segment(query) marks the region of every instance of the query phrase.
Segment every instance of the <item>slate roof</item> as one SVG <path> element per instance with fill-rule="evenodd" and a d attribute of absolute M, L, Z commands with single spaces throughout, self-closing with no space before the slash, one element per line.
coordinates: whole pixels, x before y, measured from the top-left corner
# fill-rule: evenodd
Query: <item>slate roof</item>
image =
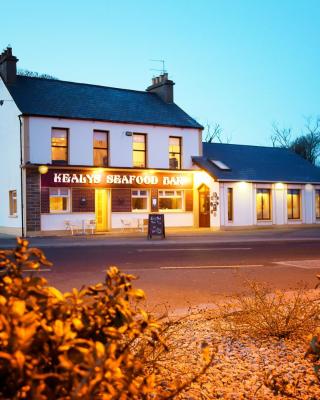
<path fill-rule="evenodd" d="M 27 115 L 69 118 L 76 119 L 85 119 L 116 122 L 123 122 L 170 126 L 202 129 L 203 127 L 199 124 L 174 103 L 168 104 L 161 100 L 156 94 L 144 91 L 129 90 L 71 82 L 22 76 L 18 76 L 15 84 L 7 85 L 8 90 L 16 103 L 22 114 Z"/>
<path fill-rule="evenodd" d="M 320 168 L 316 167 L 293 152 L 287 149 L 279 148 L 242 145 L 208 143 L 203 143 L 203 157 L 193 157 L 194 163 L 205 170 L 214 177 L 220 181 L 228 180 L 241 181 L 273 182 L 294 183 L 320 183 Z M 221 170 L 212 163 L 210 159 L 221 161 L 228 166 L 231 170 Z"/>

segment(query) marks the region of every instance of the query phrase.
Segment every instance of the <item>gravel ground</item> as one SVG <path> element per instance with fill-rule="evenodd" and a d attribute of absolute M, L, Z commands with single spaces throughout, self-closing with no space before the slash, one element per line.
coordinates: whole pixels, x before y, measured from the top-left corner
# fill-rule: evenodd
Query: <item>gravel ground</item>
<path fill-rule="evenodd" d="M 295 339 L 279 340 L 271 338 L 267 339 L 253 339 L 247 336 L 235 337 L 222 336 L 215 332 L 207 311 L 188 317 L 173 325 L 167 338 L 167 342 L 172 350 L 164 363 L 169 373 L 175 375 L 180 381 L 184 381 L 199 371 L 202 365 L 201 354 L 204 342 L 208 343 L 210 347 L 215 348 L 215 356 L 212 363 L 204 375 L 187 390 L 178 397 L 182 400 L 215 399 L 306 399 L 313 400 L 320 399 L 320 386 L 314 373 L 312 362 L 304 357 L 307 347 L 307 340 Z"/>

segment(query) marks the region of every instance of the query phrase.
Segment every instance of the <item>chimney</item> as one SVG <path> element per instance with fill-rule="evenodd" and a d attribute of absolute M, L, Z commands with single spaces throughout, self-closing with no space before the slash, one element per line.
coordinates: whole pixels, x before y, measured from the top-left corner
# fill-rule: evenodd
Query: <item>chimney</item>
<path fill-rule="evenodd" d="M 168 103 L 172 103 L 174 102 L 173 95 L 173 87 L 175 83 L 171 80 L 168 79 L 168 75 L 167 73 L 163 73 L 163 74 L 157 77 L 152 78 L 152 85 L 147 88 L 146 91 L 157 94 L 164 102 Z"/>
<path fill-rule="evenodd" d="M 17 70 L 16 66 L 18 59 L 14 56 L 12 54 L 12 47 L 8 47 L 1 53 L 0 58 L 0 75 L 4 82 L 8 84 L 12 84 L 15 83 L 17 74 Z"/>

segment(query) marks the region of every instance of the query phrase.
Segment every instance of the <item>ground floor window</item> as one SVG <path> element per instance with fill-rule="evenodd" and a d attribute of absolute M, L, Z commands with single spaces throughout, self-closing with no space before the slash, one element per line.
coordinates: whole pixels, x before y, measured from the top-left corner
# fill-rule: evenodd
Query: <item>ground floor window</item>
<path fill-rule="evenodd" d="M 70 210 L 70 190 L 66 188 L 50 188 L 49 197 L 49 201 L 50 213 L 54 213 L 67 212 Z"/>
<path fill-rule="evenodd" d="M 256 204 L 257 220 L 271 220 L 271 193 L 270 189 L 257 189 L 256 198 Z"/>
<path fill-rule="evenodd" d="M 228 188 L 228 221 L 233 221 L 233 190 L 232 188 Z"/>
<path fill-rule="evenodd" d="M 296 219 L 300 219 L 301 199 L 301 194 L 300 189 L 288 189 L 287 194 L 287 206 L 288 218 L 289 220 Z"/>
<path fill-rule="evenodd" d="M 16 190 L 13 190 L 9 191 L 9 215 L 12 216 L 16 216 L 17 214 L 17 192 Z"/>
<path fill-rule="evenodd" d="M 320 188 L 318 191 L 318 188 L 315 192 L 316 196 L 316 218 L 319 219 L 320 219 Z"/>
<path fill-rule="evenodd" d="M 148 190 L 139 190 L 135 189 L 133 190 L 132 191 L 132 210 L 135 211 L 148 211 L 148 206 L 149 200 L 148 202 L 149 194 Z"/>
<path fill-rule="evenodd" d="M 180 210 L 180 212 L 183 208 L 183 191 L 179 190 L 159 190 L 159 209 L 162 210 Z"/>

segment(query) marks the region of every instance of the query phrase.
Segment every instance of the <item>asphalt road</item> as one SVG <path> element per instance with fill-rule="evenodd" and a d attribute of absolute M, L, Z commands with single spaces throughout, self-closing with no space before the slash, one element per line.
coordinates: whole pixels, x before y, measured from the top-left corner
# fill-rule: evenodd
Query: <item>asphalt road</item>
<path fill-rule="evenodd" d="M 202 305 L 214 302 L 217 298 L 245 290 L 245 280 L 254 280 L 266 282 L 274 288 L 289 289 L 304 285 L 309 288 L 313 288 L 317 282 L 316 276 L 320 271 L 320 241 L 303 239 L 292 241 L 287 240 L 260 242 L 249 241 L 223 244 L 219 243 L 158 244 L 154 246 L 139 244 L 129 245 L 101 246 L 50 248 L 43 248 L 49 260 L 55 264 L 51 271 L 42 271 L 49 282 L 64 291 L 87 284 L 94 283 L 103 280 L 105 268 L 115 265 L 125 272 L 136 275 L 139 279 L 135 285 L 145 290 L 147 295 L 148 307 L 153 307 L 158 305 L 171 307 L 171 309 L 183 309 L 189 306 Z"/>

